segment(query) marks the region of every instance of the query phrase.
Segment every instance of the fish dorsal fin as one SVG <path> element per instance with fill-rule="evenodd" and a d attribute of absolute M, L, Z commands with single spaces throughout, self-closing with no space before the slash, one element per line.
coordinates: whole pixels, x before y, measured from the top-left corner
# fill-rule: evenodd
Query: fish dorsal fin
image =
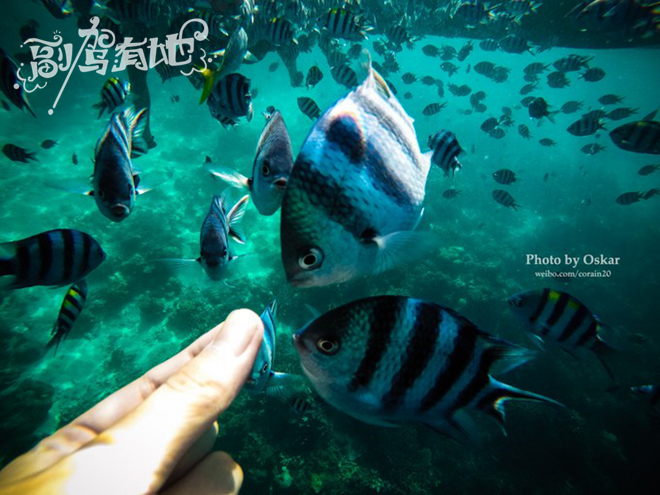
<path fill-rule="evenodd" d="M 641 120 L 643 121 L 653 121 L 658 111 L 657 109 L 647 115 Z"/>
<path fill-rule="evenodd" d="M 229 230 L 228 234 L 238 242 L 241 244 L 245 244 L 246 240 L 244 233 L 238 224 L 244 215 L 249 201 L 249 195 L 245 195 L 234 205 L 227 215 L 227 219 Z"/>

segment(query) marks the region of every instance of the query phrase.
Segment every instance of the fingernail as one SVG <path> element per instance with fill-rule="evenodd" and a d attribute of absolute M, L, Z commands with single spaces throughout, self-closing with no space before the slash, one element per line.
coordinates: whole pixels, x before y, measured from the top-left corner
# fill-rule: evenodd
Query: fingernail
<path fill-rule="evenodd" d="M 238 310 L 231 313 L 223 325 L 222 329 L 216 337 L 214 344 L 230 345 L 235 356 L 239 356 L 244 353 L 253 339 L 261 320 L 256 314 L 248 310 Z"/>

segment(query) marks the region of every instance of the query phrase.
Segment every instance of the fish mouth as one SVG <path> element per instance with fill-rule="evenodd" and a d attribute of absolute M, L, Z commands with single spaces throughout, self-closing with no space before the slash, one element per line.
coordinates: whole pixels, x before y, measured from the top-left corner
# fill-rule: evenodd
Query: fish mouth
<path fill-rule="evenodd" d="M 112 221 L 120 221 L 124 219 L 129 215 L 130 211 L 128 207 L 122 204 L 115 204 L 110 207 L 110 213 Z"/>
<path fill-rule="evenodd" d="M 282 191 L 285 189 L 288 181 L 286 178 L 279 178 L 273 182 L 274 187 Z"/>
<path fill-rule="evenodd" d="M 309 352 L 302 338 L 300 331 L 295 333 L 292 337 L 294 347 L 299 354 L 305 353 L 309 353 Z"/>

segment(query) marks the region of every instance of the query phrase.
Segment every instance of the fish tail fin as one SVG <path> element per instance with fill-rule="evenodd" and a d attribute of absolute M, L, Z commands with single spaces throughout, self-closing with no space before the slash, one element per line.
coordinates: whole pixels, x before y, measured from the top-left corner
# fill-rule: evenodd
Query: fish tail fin
<path fill-rule="evenodd" d="M 519 400 L 539 402 L 565 407 L 563 404 L 542 395 L 516 388 L 495 380 L 491 376 L 490 381 L 490 390 L 485 393 L 477 403 L 477 408 L 494 418 L 505 436 L 507 435 L 505 427 L 505 403 L 509 400 Z"/>
<path fill-rule="evenodd" d="M 245 195 L 235 204 L 227 214 L 227 218 L 229 229 L 229 235 L 241 244 L 245 244 L 246 238 L 242 228 L 238 225 L 246 211 L 250 196 L 249 195 Z"/>
<path fill-rule="evenodd" d="M 26 153 L 26 157 L 29 161 L 30 159 L 39 162 L 39 160 L 36 155 L 36 152 L 28 152 Z"/>
<path fill-rule="evenodd" d="M 595 354 L 612 380 L 616 382 L 618 381 L 610 362 L 610 358 L 621 350 L 607 343 L 598 335 L 591 349 Z"/>
<path fill-rule="evenodd" d="M 98 119 L 100 119 L 107 108 L 104 102 L 100 102 L 93 105 L 92 106 L 93 109 L 97 109 L 99 110 L 99 114 L 97 118 Z"/>
<path fill-rule="evenodd" d="M 230 186 L 239 189 L 245 189 L 249 190 L 250 186 L 250 181 L 248 178 L 237 172 L 228 168 L 220 166 L 217 166 L 209 170 L 210 174 L 215 178 L 219 178 L 221 180 L 225 182 Z"/>
<path fill-rule="evenodd" d="M 54 347 L 54 354 L 52 355 L 56 356 L 58 348 L 63 336 L 63 334 L 57 331 L 57 325 L 56 323 L 53 329 L 53 335 L 52 337 L 46 345 L 46 349 L 50 349 Z"/>

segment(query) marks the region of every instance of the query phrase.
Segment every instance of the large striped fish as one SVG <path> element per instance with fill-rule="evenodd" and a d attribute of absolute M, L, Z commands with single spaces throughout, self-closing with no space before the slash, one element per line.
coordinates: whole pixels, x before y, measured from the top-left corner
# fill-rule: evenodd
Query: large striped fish
<path fill-rule="evenodd" d="M 331 405 L 360 420 L 381 426 L 398 426 L 406 422 L 420 422 L 455 437 L 471 436 L 460 417 L 467 409 L 475 409 L 490 415 L 503 427 L 504 421 L 504 404 L 507 400 L 516 399 L 555 403 L 551 399 L 504 384 L 492 377 L 496 367 L 505 372 L 533 358 L 534 352 L 496 338 L 478 329 L 473 323 L 454 311 L 431 302 L 400 296 L 380 296 L 358 300 L 332 310 L 317 318 L 297 332 L 293 338 L 303 368 L 318 393 Z"/>
<path fill-rule="evenodd" d="M 219 115 L 233 119 L 246 116 L 248 121 L 252 119 L 254 111 L 253 112 L 252 97 L 250 91 L 250 80 L 238 73 L 233 73 L 222 78 L 213 88 L 208 98 L 207 103 L 211 114 L 215 119 Z"/>
<path fill-rule="evenodd" d="M 654 111 L 639 121 L 628 123 L 618 127 L 610 132 L 610 137 L 615 145 L 620 148 L 627 151 L 639 153 L 655 154 L 656 155 L 660 154 L 660 122 L 653 120 L 658 112 Z"/>
<path fill-rule="evenodd" d="M 73 326 L 83 309 L 88 293 L 87 283 L 84 279 L 73 284 L 68 290 L 63 300 L 57 320 L 51 332 L 52 337 L 46 347 L 49 349 L 55 345 L 55 355 L 61 341 L 67 337 Z"/>
<path fill-rule="evenodd" d="M 71 284 L 84 278 L 101 264 L 106 259 L 106 254 L 96 240 L 86 233 L 70 229 L 59 229 L 41 233 L 21 240 L 0 244 L 0 289 L 16 289 L 35 286 L 61 286 Z"/>
<path fill-rule="evenodd" d="M 120 222 L 129 216 L 133 209 L 136 196 L 147 189 L 138 189 L 140 179 L 132 164 L 132 158 L 140 156 L 148 151 L 147 146 L 142 138 L 142 134 L 146 125 L 147 117 L 146 110 L 136 111 L 132 106 L 121 112 L 113 115 L 102 137 L 98 140 L 95 151 L 94 168 L 92 179 L 93 189 L 88 194 L 94 197 L 97 205 L 102 214 L 114 222 Z"/>
<path fill-rule="evenodd" d="M 248 189 L 255 206 L 262 215 L 271 216 L 280 208 L 286 185 L 293 166 L 293 157 L 291 143 L 283 117 L 277 109 L 266 116 L 267 122 L 258 142 L 251 178 L 247 178 L 238 172 L 221 167 L 211 170 L 211 174 L 225 181 L 235 187 Z"/>
<path fill-rule="evenodd" d="M 582 349 L 589 349 L 594 352 L 610 376 L 614 379 L 614 374 L 606 359 L 607 355 L 612 353 L 615 349 L 604 341 L 600 334 L 607 326 L 582 303 L 574 297 L 567 293 L 546 288 L 539 290 L 532 290 L 519 293 L 508 298 L 508 302 L 511 309 L 523 322 L 535 342 L 542 344 L 545 340 L 554 342 L 571 355 L 575 356 L 575 351 Z"/>
<path fill-rule="evenodd" d="M 431 163 L 435 164 L 441 168 L 444 172 L 445 177 L 449 176 L 450 170 L 453 178 L 456 170 L 460 170 L 463 166 L 457 158 L 463 151 L 454 133 L 448 130 L 441 130 L 436 133 L 429 136 L 428 145 L 432 151 L 431 158 Z"/>
<path fill-rule="evenodd" d="M 36 115 L 31 108 L 28 101 L 23 88 L 18 79 L 17 75 L 18 67 L 15 61 L 0 47 L 0 88 L 10 102 L 20 109 L 27 109 L 35 118 Z"/>
<path fill-rule="evenodd" d="M 281 218 L 282 259 L 289 282 L 300 287 L 316 286 L 344 282 L 358 276 L 382 272 L 423 253 L 430 245 L 430 235 L 413 232 L 420 221 L 430 160 L 421 153 L 412 121 L 381 77 L 369 67 L 368 76 L 362 84 L 333 106 L 317 121 L 302 146 L 295 163 L 284 195 Z"/>
<path fill-rule="evenodd" d="M 92 107 L 99 110 L 99 114 L 98 118 L 100 118 L 107 109 L 109 113 L 114 112 L 119 106 L 123 105 L 130 93 L 130 83 L 126 81 L 122 81 L 116 77 L 112 77 L 105 82 L 101 90 L 101 101 Z"/>

